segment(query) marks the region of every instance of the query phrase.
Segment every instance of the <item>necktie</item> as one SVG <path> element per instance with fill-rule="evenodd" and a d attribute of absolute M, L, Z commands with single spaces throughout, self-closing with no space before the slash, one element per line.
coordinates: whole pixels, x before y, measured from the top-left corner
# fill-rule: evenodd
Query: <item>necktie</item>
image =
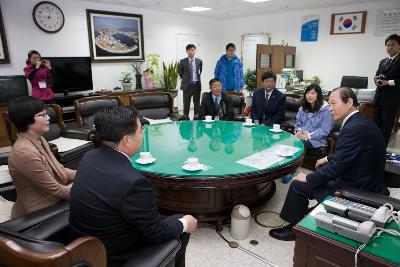
<path fill-rule="evenodd" d="M 219 107 L 218 100 L 216 97 L 214 100 L 215 112 L 217 116 L 219 113 Z"/>
<path fill-rule="evenodd" d="M 189 63 L 190 71 L 190 83 L 193 83 L 193 59 L 190 59 Z"/>
<path fill-rule="evenodd" d="M 266 99 L 266 104 L 268 104 L 269 98 L 269 93 L 266 93 L 266 97 L 265 101 Z"/>
<path fill-rule="evenodd" d="M 385 64 L 384 71 L 385 71 L 389 68 L 392 61 L 393 60 L 389 58 L 386 62 Z"/>

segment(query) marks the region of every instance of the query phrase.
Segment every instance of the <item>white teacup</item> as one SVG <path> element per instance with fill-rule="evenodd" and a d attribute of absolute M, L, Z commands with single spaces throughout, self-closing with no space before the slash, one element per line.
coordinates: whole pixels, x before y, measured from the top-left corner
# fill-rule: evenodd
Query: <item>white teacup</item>
<path fill-rule="evenodd" d="M 273 124 L 273 130 L 275 131 L 279 131 L 280 129 L 280 124 Z"/>
<path fill-rule="evenodd" d="M 150 152 L 140 152 L 140 160 L 142 161 L 146 161 L 144 162 L 151 160 L 153 158 Z"/>
<path fill-rule="evenodd" d="M 196 157 L 190 157 L 184 162 L 190 167 L 197 167 L 199 164 L 199 159 Z"/>
<path fill-rule="evenodd" d="M 207 121 L 211 121 L 212 120 L 212 116 L 207 115 L 206 117 L 205 115 L 205 120 Z"/>
<path fill-rule="evenodd" d="M 252 124 L 252 119 L 250 118 L 246 118 L 245 120 L 245 124 Z"/>

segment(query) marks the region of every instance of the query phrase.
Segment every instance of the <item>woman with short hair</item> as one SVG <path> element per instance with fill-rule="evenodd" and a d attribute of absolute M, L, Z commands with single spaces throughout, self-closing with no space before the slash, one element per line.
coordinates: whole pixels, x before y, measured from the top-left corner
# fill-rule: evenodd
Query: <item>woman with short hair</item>
<path fill-rule="evenodd" d="M 63 167 L 57 160 L 52 153 L 47 142 L 42 135 L 49 131 L 49 117 L 46 112 L 46 105 L 42 100 L 29 96 L 25 96 L 13 100 L 9 104 L 9 116 L 10 120 L 16 127 L 18 131 L 18 138 L 12 148 L 8 159 L 9 171 L 17 192 L 17 199 L 12 209 L 12 218 L 50 206 L 64 199 L 68 199 L 70 194 L 70 190 L 76 171 Z"/>

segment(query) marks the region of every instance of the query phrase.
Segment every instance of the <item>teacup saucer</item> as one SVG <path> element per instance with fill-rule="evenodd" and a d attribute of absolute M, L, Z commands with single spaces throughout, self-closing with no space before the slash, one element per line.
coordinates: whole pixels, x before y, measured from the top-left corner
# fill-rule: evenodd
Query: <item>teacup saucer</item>
<path fill-rule="evenodd" d="M 247 127 L 251 127 L 255 125 L 254 123 L 243 123 L 243 126 Z"/>
<path fill-rule="evenodd" d="M 279 133 L 284 131 L 282 129 L 276 130 L 272 128 L 268 130 L 275 133 Z"/>
<path fill-rule="evenodd" d="M 198 164 L 194 166 L 191 166 L 187 164 L 185 164 L 182 166 L 182 170 L 183 169 L 187 171 L 196 171 L 201 170 L 203 166 L 202 164 Z"/>
<path fill-rule="evenodd" d="M 286 152 L 278 150 L 276 153 L 278 156 L 285 157 L 289 157 L 294 155 L 296 153 L 291 152 L 293 151 Z"/>
<path fill-rule="evenodd" d="M 135 162 L 139 164 L 144 165 L 152 163 L 156 161 L 156 158 L 152 157 L 154 158 L 152 158 L 148 160 L 143 161 L 141 158 L 140 160 L 140 158 L 135 161 Z"/>
<path fill-rule="evenodd" d="M 214 120 L 203 120 L 203 122 L 210 123 L 216 121 Z"/>

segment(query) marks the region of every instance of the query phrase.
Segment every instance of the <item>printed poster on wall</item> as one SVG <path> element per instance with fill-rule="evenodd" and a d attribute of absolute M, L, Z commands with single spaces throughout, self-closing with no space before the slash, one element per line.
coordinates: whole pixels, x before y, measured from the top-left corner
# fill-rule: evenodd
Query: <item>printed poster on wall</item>
<path fill-rule="evenodd" d="M 302 21 L 301 37 L 301 41 L 304 42 L 317 41 L 318 37 L 319 19 L 319 15 L 312 15 L 308 16 L 303 16 Z"/>

